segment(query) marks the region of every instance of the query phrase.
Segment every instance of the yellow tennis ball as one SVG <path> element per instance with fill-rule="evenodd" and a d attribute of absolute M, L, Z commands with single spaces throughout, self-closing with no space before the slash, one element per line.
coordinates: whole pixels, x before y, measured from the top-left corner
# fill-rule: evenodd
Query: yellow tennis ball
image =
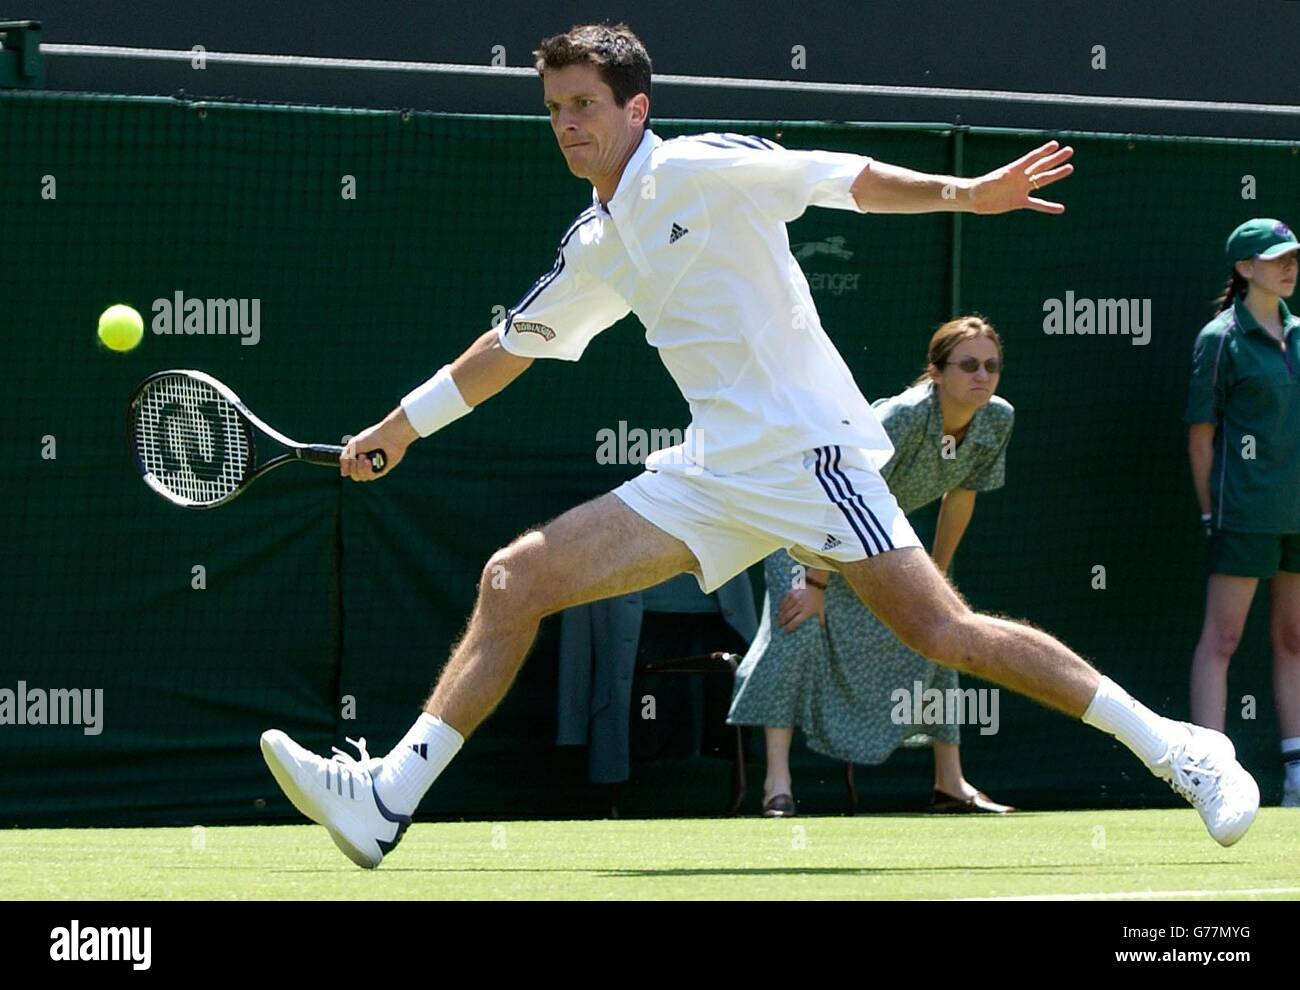
<path fill-rule="evenodd" d="M 98 335 L 103 344 L 114 351 L 121 352 L 130 351 L 139 344 L 143 336 L 143 321 L 140 313 L 133 308 L 122 303 L 108 307 L 98 319 Z"/>

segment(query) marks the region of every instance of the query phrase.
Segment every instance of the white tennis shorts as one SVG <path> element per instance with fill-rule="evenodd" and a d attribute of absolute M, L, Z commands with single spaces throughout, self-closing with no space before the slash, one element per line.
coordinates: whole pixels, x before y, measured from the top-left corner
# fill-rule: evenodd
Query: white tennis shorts
<path fill-rule="evenodd" d="M 748 471 L 722 476 L 696 466 L 667 463 L 646 471 L 614 489 L 613 494 L 654 525 L 687 544 L 701 566 L 695 574 L 702 590 L 708 594 L 754 563 L 783 547 L 802 563 L 821 569 L 834 569 L 833 563 L 858 561 L 892 549 L 922 545 L 883 478 L 862 449 L 827 446 L 790 455 Z"/>

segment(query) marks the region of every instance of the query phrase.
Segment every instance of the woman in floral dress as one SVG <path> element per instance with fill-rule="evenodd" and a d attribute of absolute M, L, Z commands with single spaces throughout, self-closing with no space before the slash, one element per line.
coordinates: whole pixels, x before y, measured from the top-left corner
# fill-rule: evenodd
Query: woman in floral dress
<path fill-rule="evenodd" d="M 935 774 L 932 810 L 1002 813 L 1013 809 L 992 801 L 965 779 L 961 766 L 957 724 L 917 724 L 897 718 L 899 690 L 957 689 L 957 672 L 934 664 L 907 648 L 862 603 L 835 571 L 806 568 L 780 549 L 765 560 L 767 590 L 760 629 L 738 672 L 729 722 L 764 726 L 767 749 L 764 815 L 783 818 L 795 813 L 788 754 L 795 726 L 802 728 L 811 749 L 849 763 L 880 764 L 910 737 L 927 737 L 933 743 Z M 944 324 L 931 338 L 926 370 L 910 389 L 872 403 L 896 450 L 882 473 L 906 514 L 942 498 L 932 556 L 945 573 L 972 516 L 977 493 L 999 489 L 1005 481 L 1005 455 L 1013 424 L 1013 406 L 995 394 L 1002 371 L 1002 343 L 995 329 L 978 316 L 963 316 Z"/>

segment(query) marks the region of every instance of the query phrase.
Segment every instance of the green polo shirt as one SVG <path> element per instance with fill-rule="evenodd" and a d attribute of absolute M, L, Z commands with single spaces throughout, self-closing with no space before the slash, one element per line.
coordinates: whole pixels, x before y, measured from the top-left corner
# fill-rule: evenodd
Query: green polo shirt
<path fill-rule="evenodd" d="M 1262 329 L 1240 300 L 1201 329 L 1195 342 L 1185 421 L 1190 424 L 1211 423 L 1217 426 L 1211 480 L 1211 509 L 1215 528 L 1247 533 L 1300 534 L 1300 320 L 1279 303 L 1284 330 L 1283 345 Z"/>

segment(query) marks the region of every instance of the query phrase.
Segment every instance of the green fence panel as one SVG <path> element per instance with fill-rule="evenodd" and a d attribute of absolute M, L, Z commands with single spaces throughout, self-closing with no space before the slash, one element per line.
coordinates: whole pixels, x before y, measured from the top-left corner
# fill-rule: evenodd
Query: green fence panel
<path fill-rule="evenodd" d="M 462 351 L 551 266 L 559 236 L 589 200 L 590 187 L 567 173 L 546 121 L 38 93 L 0 93 L 6 232 L 0 246 L 8 385 L 0 426 L 11 455 L 0 469 L 0 508 L 8 522 L 3 591 L 10 627 L 0 686 L 103 689 L 103 732 L 71 726 L 0 726 L 0 824 L 292 821 L 294 815 L 261 763 L 257 734 L 278 725 L 318 751 L 361 734 L 382 754 L 408 726 L 467 618 L 486 559 L 519 533 L 619 484 L 638 467 L 597 463 L 599 430 L 684 428 L 690 413 L 633 317 L 606 331 L 578 365 L 543 361 L 481 410 L 414 449 L 399 471 L 379 485 L 346 486 L 328 471 L 291 466 L 217 512 L 189 513 L 161 502 L 136 479 L 123 438 L 124 405 L 136 382 L 160 367 L 198 367 L 229 383 L 267 421 L 295 438 L 331 442 L 380 418 L 408 390 Z M 1057 633 L 1152 704 L 1185 715 L 1187 668 L 1200 623 L 1203 559 L 1180 419 L 1191 342 L 1220 283 L 1222 235 L 1246 215 L 1295 216 L 1296 149 L 1278 144 L 1070 135 L 1080 173 L 1059 188 L 1066 216 L 963 217 L 959 250 L 952 215 L 862 217 L 814 209 L 789 228 L 825 325 L 869 399 L 899 391 L 918 373 L 931 331 L 950 314 L 956 264 L 962 311 L 981 311 L 1003 331 L 1009 364 L 1000 390 L 1018 408 L 1006 489 L 982 498 L 953 573 L 960 589 L 979 608 L 1022 617 Z M 586 811 L 582 761 L 554 746 L 557 621 L 548 619 L 515 688 L 424 802 L 427 816 L 555 818 Z M 968 734 L 963 759 L 979 786 L 1028 807 L 1173 801 L 1108 739 L 1004 692 L 997 735 Z M 955 132 L 941 126 L 665 121 L 652 125 L 662 137 L 713 129 L 757 133 L 791 146 L 851 150 L 928 171 L 952 170 Z M 258 336 L 152 333 L 129 355 L 109 354 L 94 341 L 94 317 L 111 302 L 130 302 L 146 315 L 179 292 L 183 298 L 258 300 Z M 1233 669 L 1230 720 L 1239 749 L 1272 797 L 1279 780 L 1266 630 L 1256 614 Z M 637 767 L 630 805 L 638 814 L 717 811 L 728 770 L 720 760 Z M 1044 334 L 1043 301 L 1065 295 L 1151 300 L 1151 341 Z M 928 756 L 910 751 L 858 778 L 871 806 L 895 806 L 927 794 Z M 1035 145 L 1040 135 L 968 130 L 960 136 L 967 175 L 998 165 Z M 795 759 L 803 800 L 832 808 L 839 777 L 833 763 L 801 751 Z M 1257 698 L 1257 719 L 1240 720 L 1241 696 Z M 1241 200 L 1243 175 L 1255 176 L 1258 199 Z"/>

